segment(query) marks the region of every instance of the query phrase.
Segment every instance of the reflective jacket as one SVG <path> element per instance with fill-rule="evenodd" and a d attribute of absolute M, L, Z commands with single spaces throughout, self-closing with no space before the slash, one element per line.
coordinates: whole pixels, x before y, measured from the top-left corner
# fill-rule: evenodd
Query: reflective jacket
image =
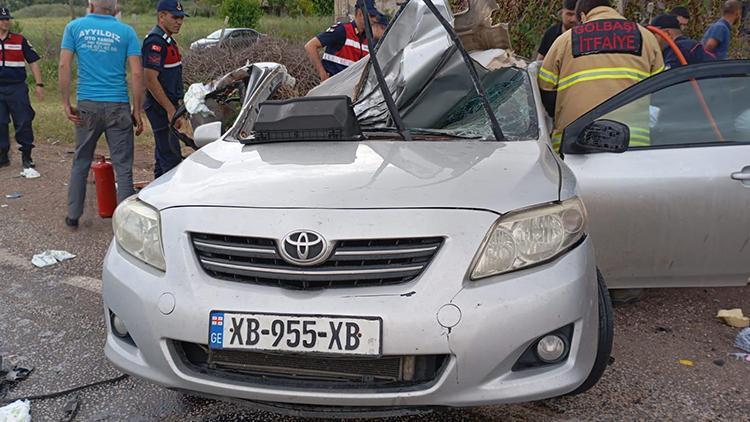
<path fill-rule="evenodd" d="M 539 71 L 538 82 L 541 90 L 557 92 L 554 121 L 553 144 L 559 144 L 560 134 L 565 127 L 597 105 L 632 85 L 662 71 L 664 67 L 661 49 L 654 35 L 636 23 L 627 20 L 612 8 L 603 6 L 592 9 L 586 22 L 567 31 L 554 42 Z M 648 141 L 648 124 L 643 127 L 631 127 L 631 140 L 635 140 L 632 134 L 638 134 L 638 142 Z M 635 120 L 648 122 L 648 108 L 645 108 L 643 117 Z"/>
<path fill-rule="evenodd" d="M 368 44 L 366 40 L 362 40 L 357 33 L 356 28 L 353 22 L 341 24 L 344 29 L 346 38 L 342 47 L 335 51 L 331 51 L 328 47 L 322 56 L 322 60 L 337 64 L 342 66 L 341 70 L 353 64 L 357 61 L 369 54 Z"/>
<path fill-rule="evenodd" d="M 2 61 L 0 64 L 0 82 L 5 83 L 12 83 L 25 82 L 26 78 L 25 62 L 32 63 L 39 60 L 39 56 L 33 49 L 31 45 L 22 35 L 14 33 L 8 33 L 6 39 L 0 41 L 0 58 Z"/>

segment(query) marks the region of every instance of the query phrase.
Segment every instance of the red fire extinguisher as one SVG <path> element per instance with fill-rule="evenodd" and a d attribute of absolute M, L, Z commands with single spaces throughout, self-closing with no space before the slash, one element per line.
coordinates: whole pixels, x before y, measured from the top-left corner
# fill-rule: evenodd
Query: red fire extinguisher
<path fill-rule="evenodd" d="M 98 209 L 99 216 L 103 218 L 111 218 L 117 205 L 117 200 L 114 173 L 112 165 L 106 161 L 104 156 L 100 155 L 95 159 L 97 160 L 91 167 L 94 173 L 96 189 Z"/>

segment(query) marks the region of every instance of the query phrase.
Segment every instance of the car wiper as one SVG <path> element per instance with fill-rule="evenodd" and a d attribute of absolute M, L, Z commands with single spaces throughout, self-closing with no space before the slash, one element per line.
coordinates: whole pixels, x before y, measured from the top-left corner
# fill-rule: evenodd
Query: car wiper
<path fill-rule="evenodd" d="M 413 129 L 408 129 L 411 135 L 443 136 L 455 139 L 470 139 L 468 140 L 485 139 L 481 136 L 477 135 L 462 135 L 447 131 L 424 129 Z M 398 133 L 401 131 L 397 128 L 391 127 L 370 127 L 368 128 L 362 128 L 362 133 L 366 135 L 371 134 L 376 136 L 380 133 Z"/>
<path fill-rule="evenodd" d="M 431 0 L 422 0 L 446 31 L 460 53 L 465 64 L 468 70 L 475 90 L 489 119 L 495 139 L 499 141 L 504 141 L 505 137 L 498 121 L 493 111 L 472 61 L 469 55 L 463 46 L 456 32 L 442 15 Z M 386 85 L 377 57 L 377 50 L 373 38 L 371 24 L 367 18 L 364 21 L 366 34 L 369 46 L 372 46 L 373 50 L 370 59 L 378 81 L 379 86 L 390 114 L 401 135 L 404 140 L 410 140 L 410 131 L 404 127 L 401 117 L 396 107 L 391 94 Z M 360 7 L 364 12 L 364 16 L 369 17 L 369 13 L 367 6 L 363 0 L 357 0 Z M 406 5 L 410 1 L 412 0 L 407 0 Z"/>
<path fill-rule="evenodd" d="M 377 56 L 376 44 L 372 32 L 372 26 L 369 17 L 369 12 L 365 0 L 357 0 L 360 8 L 363 12 L 364 16 L 365 31 L 368 44 L 374 51 L 369 56 L 381 91 L 390 114 L 403 140 L 408 141 L 412 140 L 409 130 L 405 127 L 391 94 L 386 84 Z"/>

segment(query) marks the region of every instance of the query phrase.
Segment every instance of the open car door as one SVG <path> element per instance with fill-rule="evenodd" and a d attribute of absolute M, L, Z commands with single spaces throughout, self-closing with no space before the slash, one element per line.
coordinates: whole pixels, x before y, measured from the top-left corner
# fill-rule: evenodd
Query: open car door
<path fill-rule="evenodd" d="M 594 241 L 598 264 L 610 288 L 713 286 L 746 285 L 750 274 L 750 61 L 723 61 L 676 68 L 650 78 L 620 93 L 579 118 L 563 131 L 562 150 L 565 161 L 575 174 L 590 217 L 589 231 Z"/>

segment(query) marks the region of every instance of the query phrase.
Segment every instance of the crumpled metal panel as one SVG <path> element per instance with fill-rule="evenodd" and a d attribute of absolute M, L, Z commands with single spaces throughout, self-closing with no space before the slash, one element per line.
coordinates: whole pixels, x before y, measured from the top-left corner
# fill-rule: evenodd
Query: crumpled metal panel
<path fill-rule="evenodd" d="M 422 0 L 411 0 L 400 12 L 389 27 L 377 50 L 377 55 L 388 87 L 406 126 L 413 128 L 434 128 L 448 110 L 473 90 L 473 85 L 465 65 L 447 33 Z M 354 101 L 354 110 L 363 128 L 394 126 L 373 72 L 369 72 L 369 58 L 364 58 L 311 91 L 309 96 L 336 95 L 350 95 Z M 480 79 L 488 73 L 487 65 L 492 69 L 512 66 L 525 67 L 525 63 L 517 59 L 507 49 L 476 50 L 472 54 Z M 453 16 L 444 0 L 434 0 L 435 5 L 444 17 L 453 25 Z M 474 7 L 491 0 L 470 0 L 470 7 Z"/>

